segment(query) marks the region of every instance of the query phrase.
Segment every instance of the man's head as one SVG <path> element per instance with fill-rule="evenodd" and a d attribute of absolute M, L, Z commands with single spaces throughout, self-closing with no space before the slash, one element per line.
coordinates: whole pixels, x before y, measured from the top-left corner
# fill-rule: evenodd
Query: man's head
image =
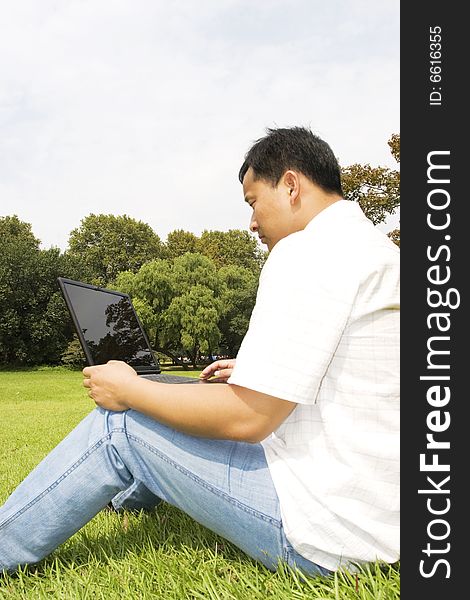
<path fill-rule="evenodd" d="M 339 165 L 329 145 L 309 130 L 301 127 L 268 129 L 265 137 L 257 140 L 248 152 L 239 173 L 239 178 L 243 186 L 245 199 L 254 210 L 250 225 L 251 231 L 257 232 L 262 242 L 267 244 L 269 251 L 281 239 L 291 233 L 302 230 L 312 218 L 327 206 L 343 196 L 341 185 Z"/>

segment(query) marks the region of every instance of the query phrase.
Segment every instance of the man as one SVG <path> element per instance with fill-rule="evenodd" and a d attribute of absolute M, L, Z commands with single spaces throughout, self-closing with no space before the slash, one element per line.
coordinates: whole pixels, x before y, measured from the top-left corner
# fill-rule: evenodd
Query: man
<path fill-rule="evenodd" d="M 130 366 L 118 361 L 84 369 L 84 386 L 98 407 L 28 476 L 0 510 L 0 569 L 14 569 L 17 565 L 40 560 L 92 518 L 112 500 L 114 507 L 151 508 L 162 499 L 175 505 L 274 570 L 280 561 L 316 575 L 378 559 L 394 563 L 398 558 L 398 450 L 398 352 L 399 264 L 397 247 L 366 218 L 357 204 L 343 200 L 338 164 L 329 146 L 305 128 L 272 129 L 248 151 L 239 174 L 245 199 L 252 210 L 250 228 L 271 251 L 262 272 L 255 309 L 236 361 L 218 361 L 201 372 L 201 379 L 216 379 L 216 384 L 202 386 L 161 384 L 140 378 Z"/>

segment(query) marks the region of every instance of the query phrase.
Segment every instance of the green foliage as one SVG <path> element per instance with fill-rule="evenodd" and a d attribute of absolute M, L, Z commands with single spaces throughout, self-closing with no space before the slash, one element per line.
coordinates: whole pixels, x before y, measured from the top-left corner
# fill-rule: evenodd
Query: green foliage
<path fill-rule="evenodd" d="M 220 287 L 215 264 L 209 257 L 197 254 L 186 254 L 174 260 L 172 266 L 172 281 L 174 288 L 180 293 L 189 292 L 195 285 L 201 285 L 211 290 L 217 294 Z"/>
<path fill-rule="evenodd" d="M 368 164 L 364 165 L 354 164 L 342 169 L 342 184 L 345 198 L 358 202 L 366 215 L 375 225 L 384 221 L 388 215 L 393 214 L 400 204 L 400 175 L 398 171 L 382 167 L 372 167 Z M 388 142 L 392 154 L 398 163 L 400 159 L 399 144 L 400 136 L 395 133 Z"/>
<path fill-rule="evenodd" d="M 209 355 L 222 352 L 235 356 L 242 339 L 246 332 L 255 301 L 258 282 L 258 273 L 244 267 L 229 265 L 218 270 L 211 259 L 198 253 L 187 253 L 172 260 L 159 259 L 145 264 L 137 273 L 123 272 L 117 278 L 113 287 L 131 295 L 134 305 L 155 350 L 169 356 L 178 364 L 178 356 L 186 355 L 195 366 L 199 354 Z"/>
<path fill-rule="evenodd" d="M 162 316 L 164 312 L 168 307 L 175 294 L 172 278 L 172 262 L 164 259 L 157 259 L 142 266 L 138 273 L 134 274 L 128 271 L 119 274 L 114 285 L 116 289 L 130 295 L 137 313 L 155 349 L 161 349 L 161 343 L 156 332 L 161 332 L 163 327 Z"/>
<path fill-rule="evenodd" d="M 58 363 L 72 335 L 72 326 L 67 309 L 60 293 L 57 282 L 57 276 L 73 277 L 85 275 L 81 265 L 55 248 L 44 250 L 40 249 L 38 240 L 32 233 L 30 225 L 13 216 L 0 218 L 1 247 L 0 252 L 0 364 L 23 364 Z"/>
<path fill-rule="evenodd" d="M 12 216 L 0 217 L 0 240 L 6 244 L 13 242 L 21 245 L 24 248 L 39 249 L 40 241 L 34 235 L 30 224 L 22 221 L 15 215 Z"/>
<path fill-rule="evenodd" d="M 166 326 L 162 333 L 163 346 L 173 344 L 179 346 L 188 356 L 195 368 L 199 351 L 206 354 L 216 347 L 220 338 L 220 332 L 217 325 L 220 312 L 220 302 L 214 297 L 214 293 L 208 287 L 201 285 L 195 285 L 174 298 L 165 313 L 163 321 Z"/>
<path fill-rule="evenodd" d="M 267 255 L 259 246 L 257 241 L 248 231 L 236 230 L 230 230 L 226 232 L 218 231 L 209 231 L 205 230 L 198 241 L 197 246 L 198 251 L 211 259 L 218 268 L 228 265 L 234 265 L 246 268 L 258 273 L 266 259 Z"/>
<path fill-rule="evenodd" d="M 187 355 L 195 367 L 199 353 L 210 353 L 216 348 L 221 336 L 218 323 L 222 310 L 220 299 L 223 286 L 214 263 L 208 257 L 195 253 L 187 253 L 172 260 L 159 259 L 145 264 L 135 275 L 129 272 L 121 273 L 117 278 L 114 285 L 117 289 L 131 295 L 137 313 L 156 351 L 166 354 L 178 364 L 178 356 Z"/>
<path fill-rule="evenodd" d="M 83 369 L 86 365 L 86 359 L 84 353 L 77 335 L 74 335 L 72 340 L 68 344 L 66 349 L 61 355 L 61 363 L 65 366 L 71 369 Z"/>
<path fill-rule="evenodd" d="M 238 230 L 221 231 L 205 230 L 199 239 L 195 234 L 181 230 L 174 230 L 168 234 L 164 249 L 164 258 L 173 259 L 188 253 L 193 254 L 199 253 L 211 259 L 217 268 L 232 264 L 259 272 L 267 257 L 267 253 L 260 248 L 257 241 L 248 231 Z"/>
<path fill-rule="evenodd" d="M 221 345 L 222 353 L 231 356 L 236 356 L 242 340 L 247 331 L 252 310 L 255 304 L 259 277 L 249 269 L 233 265 L 221 267 L 218 273 L 222 286 L 221 301 L 222 311 L 219 326 L 222 337 Z"/>
<path fill-rule="evenodd" d="M 165 245 L 165 258 L 173 259 L 186 253 L 193 253 L 197 252 L 197 245 L 198 239 L 195 234 L 180 229 L 169 232 Z"/>
<path fill-rule="evenodd" d="M 47 361 L 57 359 L 57 347 L 61 341 L 52 339 L 52 331 L 62 317 L 59 304 L 54 294 L 58 288 L 52 283 L 57 275 L 57 265 L 60 253 L 58 249 L 40 250 L 38 242 L 30 235 L 29 226 L 12 228 L 2 237 L 0 257 L 0 363 L 26 363 L 33 364 L 39 360 Z M 3 220 L 1 229 L 5 229 Z"/>
<path fill-rule="evenodd" d="M 72 231 L 69 238 L 69 251 L 73 256 L 81 258 L 90 269 L 97 284 L 105 285 L 114 280 L 121 271 L 137 271 L 145 262 L 160 257 L 163 251 L 160 239 L 150 226 L 127 216 L 99 215 L 91 214 L 81 221 L 80 227 Z"/>

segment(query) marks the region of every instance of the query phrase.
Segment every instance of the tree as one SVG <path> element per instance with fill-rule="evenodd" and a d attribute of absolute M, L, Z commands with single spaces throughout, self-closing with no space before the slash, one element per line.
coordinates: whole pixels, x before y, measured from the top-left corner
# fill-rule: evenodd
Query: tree
<path fill-rule="evenodd" d="M 115 288 L 131 296 L 134 306 L 154 349 L 168 355 L 176 362 L 175 344 L 169 344 L 167 348 L 163 348 L 162 333 L 164 326 L 162 316 L 176 294 L 172 276 L 172 261 L 161 259 L 157 259 L 142 266 L 136 274 L 129 272 L 120 273 L 114 285 Z"/>
<path fill-rule="evenodd" d="M 210 259 L 200 254 L 187 253 L 172 260 L 159 259 L 146 264 L 135 274 L 128 272 L 119 275 L 115 283 L 116 288 L 131 295 L 134 305 L 155 350 L 170 357 L 176 363 L 185 364 L 178 358 L 186 353 L 195 367 L 199 352 L 208 352 L 215 348 L 220 338 L 218 323 L 221 312 L 220 297 L 221 286 L 216 267 Z"/>
<path fill-rule="evenodd" d="M 68 344 L 65 350 L 61 355 L 61 363 L 67 367 L 71 369 L 83 369 L 87 364 L 85 355 L 78 337 L 75 333 L 73 337 Z"/>
<path fill-rule="evenodd" d="M 199 352 L 211 353 L 218 343 L 220 338 L 220 332 L 218 328 L 218 322 L 221 310 L 221 305 L 219 299 L 221 287 L 216 268 L 212 260 L 206 256 L 196 253 L 188 254 L 176 258 L 173 262 L 172 277 L 175 292 L 175 296 L 169 306 L 163 318 L 164 327 L 163 332 L 164 343 L 175 342 L 188 356 L 195 368 Z"/>
<path fill-rule="evenodd" d="M 31 225 L 19 220 L 17 216 L 8 216 L 0 219 L 0 362 L 6 364 L 30 364 L 58 363 L 60 358 L 73 334 L 73 327 L 69 314 L 58 287 L 57 277 L 79 278 L 86 275 L 82 264 L 69 256 L 62 254 L 58 248 L 40 249 L 40 241 L 32 234 Z"/>
<path fill-rule="evenodd" d="M 398 171 L 382 167 L 372 167 L 368 164 L 364 165 L 354 164 L 342 169 L 342 182 L 345 198 L 358 202 L 366 215 L 375 225 L 384 221 L 389 214 L 394 214 L 400 203 L 400 176 Z M 398 164 L 400 159 L 399 143 L 400 139 L 399 134 L 393 134 L 388 142 L 392 154 Z"/>
<path fill-rule="evenodd" d="M 7 217 L 0 220 L 2 239 L 0 258 L 0 362 L 8 364 L 14 363 L 37 364 L 43 362 L 58 361 L 66 341 L 65 306 L 61 307 L 57 283 L 60 267 L 60 249 L 39 250 L 39 241 L 33 235 L 29 224 L 20 222 L 16 217 Z"/>
<path fill-rule="evenodd" d="M 2 244 L 8 244 L 12 242 L 19 244 L 26 248 L 39 249 L 40 240 L 36 238 L 32 232 L 31 224 L 25 222 L 20 220 L 17 215 L 11 215 L 13 216 L 0 217 L 0 240 L 2 240 Z"/>
<path fill-rule="evenodd" d="M 222 284 L 221 304 L 222 308 L 219 323 L 219 328 L 221 332 L 221 353 L 234 357 L 237 353 L 243 338 L 247 331 L 251 314 L 255 304 L 258 285 L 258 277 L 251 270 L 234 265 L 228 265 L 220 269 L 218 274 Z"/>
<path fill-rule="evenodd" d="M 95 283 L 105 285 L 114 280 L 120 272 L 129 270 L 135 273 L 144 263 L 163 256 L 163 249 L 160 239 L 150 226 L 127 216 L 101 215 L 91 214 L 83 219 L 79 228 L 72 230 L 69 239 L 69 251 L 71 255 L 82 258 L 86 264 L 92 271 Z"/>
<path fill-rule="evenodd" d="M 190 359 L 192 366 L 196 368 L 199 353 L 211 353 L 218 343 L 220 338 L 220 332 L 217 325 L 220 312 L 220 302 L 216 299 L 212 290 L 203 285 L 194 285 L 189 290 L 174 298 L 163 316 L 164 328 L 161 335 L 164 347 L 172 343 L 182 348 Z"/>
<path fill-rule="evenodd" d="M 397 228 L 388 233 L 388 237 L 399 247 L 400 247 L 400 229 Z"/>
<path fill-rule="evenodd" d="M 39 251 L 39 240 L 33 235 L 30 224 L 21 221 L 16 215 L 0 218 L 0 238 L 1 242 L 0 263 L 0 362 L 7 363 L 21 361 L 27 354 L 27 347 L 23 340 L 22 323 L 25 311 L 23 307 L 28 305 L 28 295 L 23 283 L 25 274 L 31 273 L 31 267 Z"/>
<path fill-rule="evenodd" d="M 205 230 L 198 241 L 197 248 L 200 253 L 208 257 L 213 261 L 217 268 L 227 265 L 234 265 L 246 268 L 258 273 L 266 260 L 267 254 L 259 246 L 257 241 L 248 231 L 236 230 L 230 230 L 226 232 Z"/>
<path fill-rule="evenodd" d="M 392 154 L 397 163 L 400 163 L 400 135 L 398 134 L 392 134 L 392 135 L 388 142 L 389 147 Z"/>
<path fill-rule="evenodd" d="M 174 287 L 178 294 L 187 293 L 193 286 L 202 285 L 210 289 L 215 295 L 219 295 L 220 291 L 220 285 L 215 264 L 210 258 L 199 253 L 186 254 L 175 259 L 172 264 L 172 280 Z"/>
<path fill-rule="evenodd" d="M 166 258 L 172 259 L 187 253 L 193 253 L 197 252 L 197 247 L 198 239 L 196 235 L 190 232 L 179 229 L 173 231 L 168 234 L 164 249 Z"/>

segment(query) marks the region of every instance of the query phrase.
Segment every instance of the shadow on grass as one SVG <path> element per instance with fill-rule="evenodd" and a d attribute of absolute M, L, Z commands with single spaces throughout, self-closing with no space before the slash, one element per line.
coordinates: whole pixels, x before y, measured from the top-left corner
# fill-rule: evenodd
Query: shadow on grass
<path fill-rule="evenodd" d="M 158 508 L 152 511 L 124 511 L 120 512 L 102 511 L 88 524 L 39 563 L 23 567 L 20 573 L 12 573 L 8 576 L 14 578 L 26 575 L 43 576 L 60 565 L 65 570 L 92 563 L 94 567 L 107 567 L 111 562 L 115 563 L 126 559 L 158 554 L 171 560 L 176 560 L 179 554 L 192 554 L 202 561 L 212 559 L 216 556 L 229 562 L 264 567 L 231 543 L 198 523 L 181 511 L 163 502 Z"/>
<path fill-rule="evenodd" d="M 54 572 L 57 576 L 86 568 L 97 570 L 102 568 L 116 573 L 129 562 L 138 569 L 144 560 L 155 566 L 159 564 L 170 570 L 189 569 L 194 576 L 206 567 L 211 571 L 216 568 L 218 573 L 230 571 L 243 577 L 242 573 L 257 573 L 261 578 L 272 577 L 296 581 L 300 587 L 305 583 L 309 587 L 323 583 L 328 586 L 333 585 L 337 577 L 351 589 L 357 592 L 359 583 L 372 591 L 380 581 L 386 586 L 399 576 L 400 564 L 371 564 L 360 569 L 358 574 L 345 572 L 327 577 L 305 577 L 299 571 L 295 572 L 286 565 L 281 565 L 276 573 L 271 572 L 263 565 L 250 557 L 234 545 L 201 525 L 179 510 L 163 502 L 158 508 L 149 512 L 141 511 L 101 512 L 86 526 L 50 555 L 39 563 L 21 568 L 20 572 L 7 575 L 14 580 L 30 576 L 34 579 L 50 578 Z"/>

